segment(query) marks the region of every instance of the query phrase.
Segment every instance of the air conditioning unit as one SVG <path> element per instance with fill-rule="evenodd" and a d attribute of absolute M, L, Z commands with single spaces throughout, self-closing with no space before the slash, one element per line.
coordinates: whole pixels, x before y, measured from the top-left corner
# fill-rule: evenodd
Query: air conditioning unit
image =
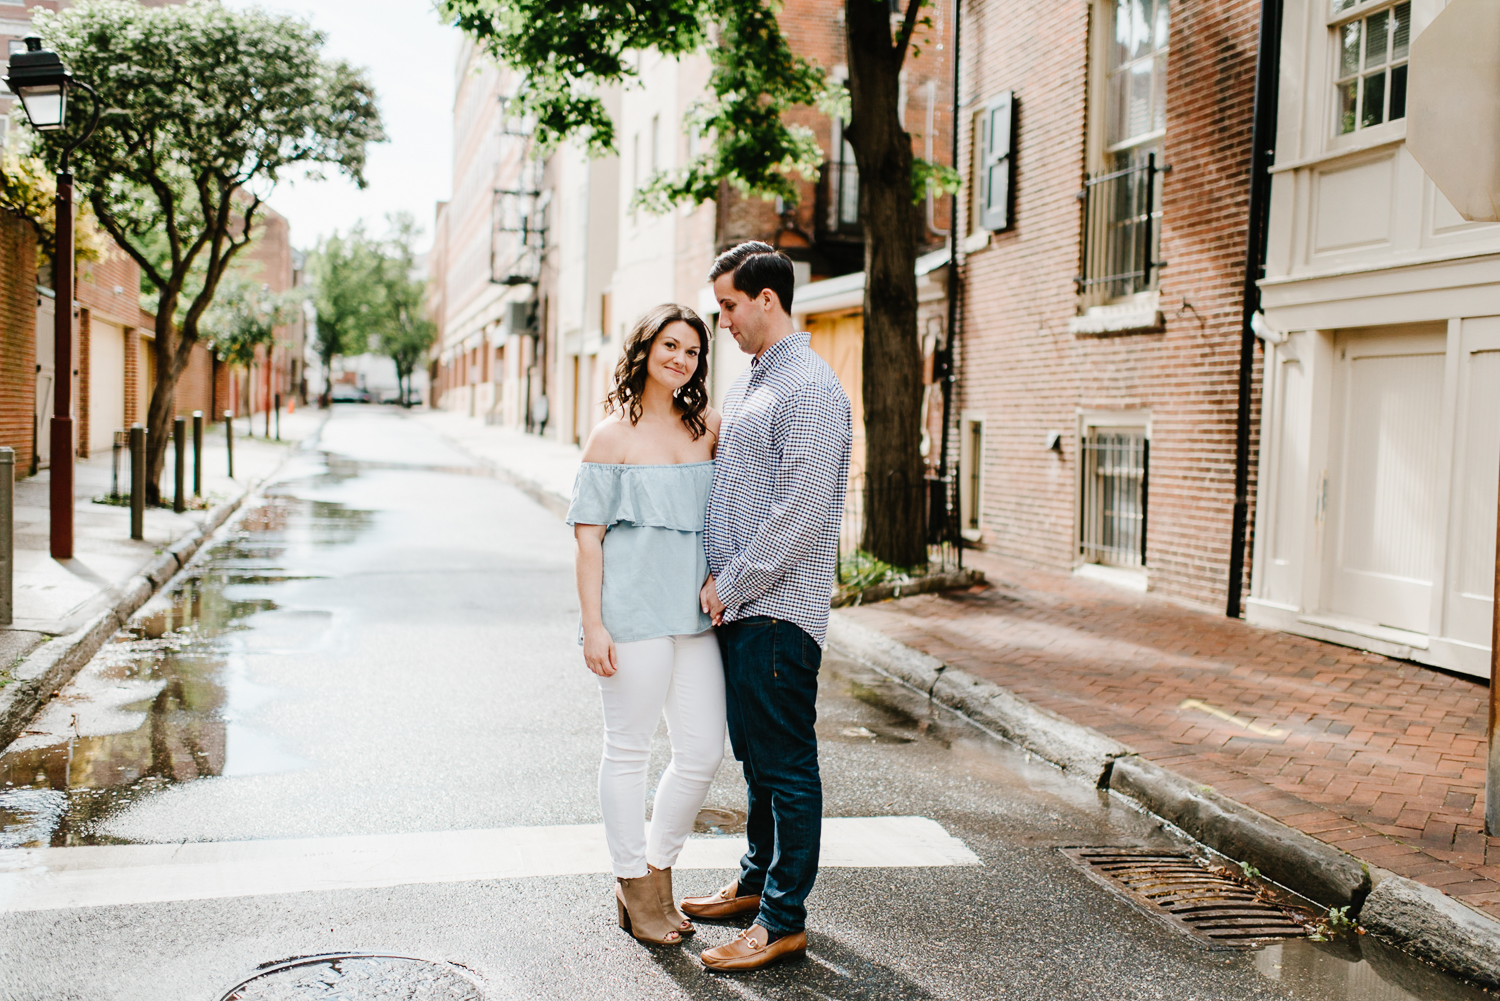
<path fill-rule="evenodd" d="M 534 299 L 524 301 L 513 301 L 507 304 L 506 318 L 508 333 L 513 334 L 520 334 L 535 335 L 536 304 Z"/>

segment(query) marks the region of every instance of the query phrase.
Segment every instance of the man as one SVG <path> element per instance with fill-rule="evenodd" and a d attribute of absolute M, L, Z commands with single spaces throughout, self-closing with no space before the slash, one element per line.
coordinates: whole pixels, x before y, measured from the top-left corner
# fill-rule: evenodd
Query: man
<path fill-rule="evenodd" d="M 704 966 L 720 970 L 751 970 L 806 951 L 805 902 L 816 877 L 820 844 L 822 801 L 815 732 L 817 680 L 826 633 L 852 439 L 851 407 L 832 369 L 810 349 L 810 335 L 795 330 L 790 313 L 795 282 L 792 261 L 763 242 L 746 242 L 723 253 L 709 274 L 720 309 L 719 323 L 754 360 L 726 395 L 705 528 L 705 547 L 710 574 L 700 594 L 702 608 L 714 618 L 723 655 L 729 735 L 748 784 L 747 850 L 738 879 L 714 895 L 683 900 L 682 911 L 708 920 L 755 912 L 755 923 L 730 944 L 702 952 Z"/>

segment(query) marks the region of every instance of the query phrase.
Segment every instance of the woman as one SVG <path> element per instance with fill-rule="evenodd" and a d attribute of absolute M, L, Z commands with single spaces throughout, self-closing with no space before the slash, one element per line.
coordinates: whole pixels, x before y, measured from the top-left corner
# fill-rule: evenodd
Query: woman
<path fill-rule="evenodd" d="M 614 875 L 619 923 L 640 941 L 673 945 L 695 929 L 675 905 L 670 871 L 694 823 L 722 757 L 725 728 L 724 683 L 718 644 L 697 597 L 708 572 L 701 540 L 720 417 L 707 403 L 709 328 L 690 308 L 664 304 L 645 313 L 628 335 L 606 404 L 607 418 L 589 435 L 567 519 L 575 529 L 583 653 L 588 668 L 599 677 L 605 724 L 604 752 L 600 770 L 600 799 Z M 657 787 L 649 835 L 645 831 L 644 804 L 651 739 L 665 712 L 673 756 Z"/>

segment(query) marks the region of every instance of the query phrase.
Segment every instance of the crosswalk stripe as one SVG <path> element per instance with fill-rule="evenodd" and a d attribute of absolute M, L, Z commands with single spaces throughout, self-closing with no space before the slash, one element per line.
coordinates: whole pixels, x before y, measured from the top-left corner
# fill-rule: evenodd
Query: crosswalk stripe
<path fill-rule="evenodd" d="M 0 850 L 0 911 L 15 912 L 433 883 L 604 873 L 611 871 L 602 825 L 572 825 L 271 840 Z M 922 867 L 982 864 L 976 854 L 932 819 L 910 817 L 825 818 L 820 860 L 823 867 Z M 690 838 L 677 863 L 676 869 L 735 869 L 747 846 L 743 837 Z"/>

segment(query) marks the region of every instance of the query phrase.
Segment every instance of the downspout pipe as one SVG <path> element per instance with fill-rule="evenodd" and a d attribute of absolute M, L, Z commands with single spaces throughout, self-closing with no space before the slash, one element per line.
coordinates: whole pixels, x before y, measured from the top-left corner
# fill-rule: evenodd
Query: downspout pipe
<path fill-rule="evenodd" d="M 955 516 L 949 509 L 952 498 L 949 453 L 953 394 L 957 377 L 954 365 L 954 345 L 961 316 L 958 259 L 960 237 L 959 194 L 950 195 L 949 257 L 947 277 L 947 318 L 943 341 L 939 350 L 935 351 L 933 377 L 941 380 L 943 408 L 940 454 L 943 498 L 940 510 L 946 527 Z M 951 137 L 951 166 L 959 171 L 960 139 L 960 45 L 962 18 L 962 0 L 953 0 L 952 88 L 950 133 Z"/>
<path fill-rule="evenodd" d="M 1271 180 L 1269 170 L 1275 160 L 1282 9 L 1282 0 L 1262 0 L 1259 34 L 1251 146 L 1250 181 L 1244 286 L 1243 292 L 1235 460 L 1235 489 L 1226 616 L 1239 619 L 1243 609 L 1243 580 L 1248 528 L 1251 402 L 1256 338 L 1253 321 L 1260 307 L 1259 283 L 1265 268 Z"/>

